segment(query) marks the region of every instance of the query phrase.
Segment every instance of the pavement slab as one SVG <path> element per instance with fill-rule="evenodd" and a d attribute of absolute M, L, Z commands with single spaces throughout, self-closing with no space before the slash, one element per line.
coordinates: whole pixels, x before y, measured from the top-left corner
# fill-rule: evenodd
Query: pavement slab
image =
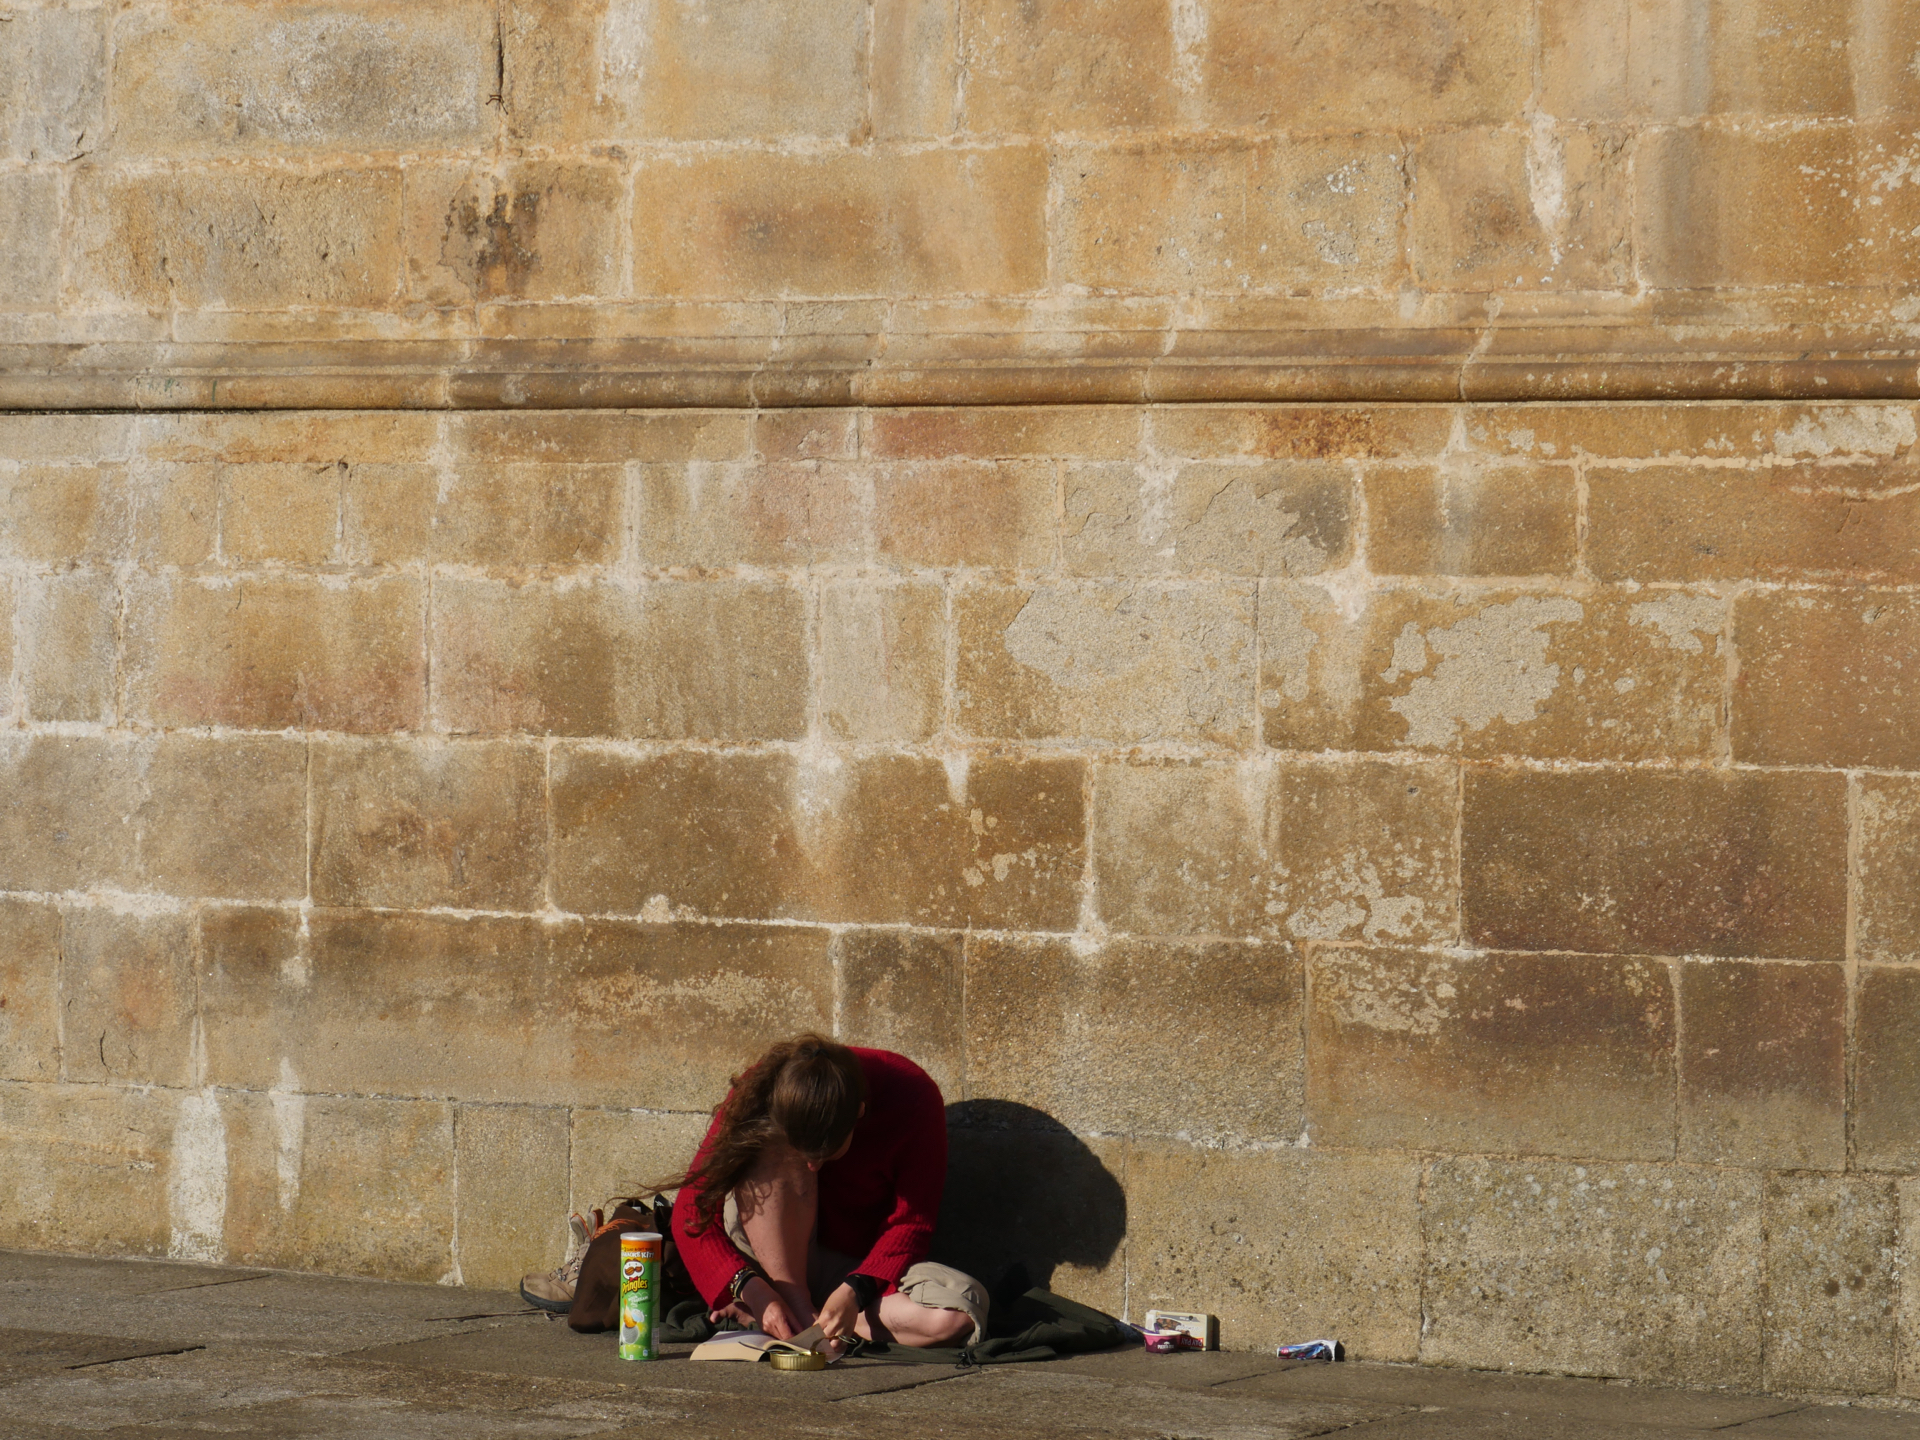
<path fill-rule="evenodd" d="M 1137 1347 L 1043 1363 L 967 1369 L 854 1360 L 819 1374 L 789 1374 L 754 1365 L 692 1365 L 678 1346 L 650 1365 L 619 1361 L 611 1334 L 584 1337 L 506 1293 L 220 1267 L 0 1251 L 0 1436 L 5 1440 L 456 1440 L 731 1440 L 750 1432 L 849 1440 L 1299 1440 L 1336 1433 L 1348 1440 L 1665 1440 L 1711 1435 L 1749 1440 L 1920 1440 L 1920 1413 L 1911 1408 L 1814 1404 L 1803 1398 L 1370 1363 L 1303 1364 L 1245 1352 L 1151 1356 Z"/>

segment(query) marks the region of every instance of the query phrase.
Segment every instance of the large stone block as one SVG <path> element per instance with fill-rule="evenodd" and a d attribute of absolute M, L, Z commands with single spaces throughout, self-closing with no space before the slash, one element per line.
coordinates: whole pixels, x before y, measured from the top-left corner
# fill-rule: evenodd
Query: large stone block
<path fill-rule="evenodd" d="M 463 417 L 428 411 L 299 409 L 243 411 L 209 409 L 143 416 L 136 431 L 138 458 L 144 464 L 186 464 L 216 461 L 237 464 L 334 464 L 344 457 L 351 464 L 423 458 L 453 432 L 519 420 L 538 433 L 545 418 L 522 414 Z M 579 430 L 590 435 L 594 426 L 583 420 Z"/>
<path fill-rule="evenodd" d="M 1636 253 L 1643 283 L 1664 288 L 1907 283 L 1920 276 L 1920 267 L 1906 238 L 1920 223 L 1920 193 L 1905 181 L 1915 138 L 1910 130 L 1875 126 L 1773 126 L 1751 123 L 1663 129 L 1648 132 L 1636 146 Z"/>
<path fill-rule="evenodd" d="M 1429 134 L 1415 148 L 1411 211 L 1413 265 L 1424 286 L 1443 291 L 1500 291 L 1518 289 L 1614 290 L 1633 283 L 1628 132 L 1536 124 L 1531 131 L 1467 129 Z"/>
<path fill-rule="evenodd" d="M 218 467 L 210 462 L 179 464 L 137 462 L 126 467 L 123 491 L 118 476 L 110 472 L 102 478 L 112 483 L 113 492 L 124 496 L 127 514 L 127 559 L 148 566 L 198 567 L 210 561 L 217 549 L 217 522 L 220 499 Z"/>
<path fill-rule="evenodd" d="M 1891 109 L 1912 112 L 1919 78 L 1903 60 L 1920 48 L 1920 26 L 1906 7 L 1827 0 L 1723 0 L 1697 7 L 1676 7 L 1657 0 L 1552 0 L 1541 12 L 1541 74 L 1546 112 L 1572 119 L 1682 120 L 1709 115 L 1847 117 Z"/>
<path fill-rule="evenodd" d="M 90 907 L 70 909 L 64 916 L 61 968 L 64 1046 L 63 1079 L 183 1087 L 199 1082 L 192 1053 L 196 1003 L 192 918 L 184 913 L 140 914 Z"/>
<path fill-rule="evenodd" d="M 1175 119 L 1174 21 L 1170 7 L 1150 0 L 1044 0 L 1037 4 L 1008 0 L 968 0 L 959 6 L 959 43 L 967 77 L 961 95 L 964 130 L 979 134 L 1049 134 L 1054 132 L 1163 127 Z"/>
<path fill-rule="evenodd" d="M 1734 632 L 1740 665 L 1733 692 L 1732 737 L 1734 759 L 1766 765 L 1860 766 L 1893 769 L 1920 768 L 1920 671 L 1910 661 L 1920 643 L 1920 604 L 1909 594 L 1859 591 L 1781 591 L 1747 593 L 1735 603 Z"/>
<path fill-rule="evenodd" d="M 1588 472 L 1589 564 L 1601 578 L 1658 581 L 1826 579 L 1874 583 L 1911 583 L 1920 576 L 1920 473 L 1905 465 L 1823 467 L 1794 465 L 1747 470 L 1689 468 L 1599 469 Z"/>
<path fill-rule="evenodd" d="M 567 996 L 547 1048 L 570 1047 L 565 1069 L 550 1087 L 555 1097 L 604 1106 L 642 1105 L 655 1110 L 706 1112 L 721 1103 L 731 1079 L 776 1040 L 804 1031 L 829 1031 L 834 1007 L 833 965 L 827 931 L 800 927 L 676 926 L 609 922 L 563 925 L 554 935 L 555 994 Z"/>
<path fill-rule="evenodd" d="M 1016 739 L 1075 738 L 1116 742 L 1178 741 L 1243 747 L 1251 737 L 1254 607 L 1252 590 L 1243 585 L 1209 584 L 1175 588 L 1140 583 L 1103 586 L 972 587 L 955 595 L 954 610 L 958 634 L 957 719 L 963 731 L 984 737 Z"/>
<path fill-rule="evenodd" d="M 611 140 L 714 140 L 811 136 L 848 137 L 865 121 L 869 8 L 850 0 L 812 0 L 792 5 L 763 0 L 717 8 L 680 4 L 640 7 L 623 0 L 513 0 L 505 24 L 509 124 L 518 135 L 543 144 L 604 143 Z"/>
<path fill-rule="evenodd" d="M 247 462 L 220 466 L 220 547 L 223 558 L 235 567 L 250 568 L 263 562 L 305 567 L 321 567 L 333 559 L 339 528 L 345 464 Z"/>
<path fill-rule="evenodd" d="M 859 582 L 824 583 L 819 592 L 821 719 L 829 734 L 839 740 L 871 743 L 924 741 L 940 730 L 944 717 L 946 597 L 943 588 L 921 584 L 875 585 Z"/>
<path fill-rule="evenodd" d="M 1095 774 L 1094 839 L 1096 890 L 1101 919 L 1123 933 L 1186 933 L 1419 943 L 1453 938 L 1458 928 L 1456 820 L 1460 787 L 1452 766 L 1361 761 L 1330 764 L 1292 761 L 1266 765 L 1200 766 L 1168 762 L 1101 765 Z"/>
<path fill-rule="evenodd" d="M 652 1187 L 677 1179 L 691 1162 L 712 1117 L 703 1109 L 687 1114 L 668 1114 L 650 1110 L 576 1108 L 570 1114 L 571 1151 L 567 1171 L 570 1196 L 569 1209 L 586 1212 L 614 1198 L 646 1195 Z M 723 1094 L 716 1090 L 711 1106 L 717 1106 Z"/>
<path fill-rule="evenodd" d="M 135 816 L 143 797 L 135 748 L 98 737 L 15 735 L 0 737 L 0 890 L 61 891 L 93 887 L 130 888 L 138 872 Z"/>
<path fill-rule="evenodd" d="M 11 679 L 14 670 L 15 652 L 14 638 L 16 611 L 13 581 L 7 577 L 0 577 L 0 673 L 9 677 L 6 692 L 0 696 L 0 718 L 11 720 L 17 707 Z"/>
<path fill-rule="evenodd" d="M 1527 99 L 1530 33 L 1526 17 L 1498 0 L 1450 0 L 1383 13 L 1359 0 L 1340 0 L 1317 11 L 1305 29 L 1286 22 L 1259 0 L 1218 0 L 1204 8 L 1198 60 L 1206 112 L 1216 124 L 1303 131 L 1415 128 L 1496 122 L 1517 116 Z M 1365 54 L 1368 63 L 1356 68 L 1352 57 Z"/>
<path fill-rule="evenodd" d="M 1463 441 L 1469 452 L 1511 460 L 1554 461 L 1588 460 L 1659 461 L 1669 466 L 1685 459 L 1806 461 L 1819 458 L 1870 467 L 1910 454 L 1920 437 L 1911 403 L 1794 401 L 1629 406 L 1606 401 L 1543 405 L 1484 404 L 1462 407 Z M 1441 407 L 1414 407 L 1445 414 Z"/>
<path fill-rule="evenodd" d="M 51 464 L 28 462 L 0 469 L 0 554 L 38 568 L 64 569 L 77 564 L 109 562 L 126 557 L 129 520 L 128 474 L 120 464 L 59 463 Z"/>
<path fill-rule="evenodd" d="M 837 1036 L 847 1044 L 885 1049 L 908 1055 L 931 1075 L 949 1101 L 962 1098 L 965 1052 L 963 943 L 959 934 L 852 929 L 835 939 L 836 992 L 840 997 Z"/>
<path fill-rule="evenodd" d="M 422 451 L 437 437 L 452 463 L 561 462 L 577 465 L 739 460 L 751 458 L 752 414 L 742 410 L 690 410 L 628 411 L 603 409 L 555 411 L 467 411 L 443 415 L 420 447 Z"/>
<path fill-rule="evenodd" d="M 1847 835 L 1844 776 L 1798 772 L 1510 771 L 1470 771 L 1465 790 L 1462 868 L 1465 930 L 1470 941 L 1495 948 L 1653 954 L 1710 954 L 1771 958 L 1842 959 L 1845 944 Z"/>
<path fill-rule="evenodd" d="M 869 474 L 856 466 L 811 460 L 774 460 L 763 464 L 695 462 L 641 466 L 638 485 L 637 554 L 643 564 L 656 568 L 712 570 L 732 566 L 796 569 L 817 564 L 859 564 L 871 556 Z"/>
<path fill-rule="evenodd" d="M 1484 576 L 1567 575 L 1573 571 L 1577 552 L 1577 503 L 1575 478 L 1571 467 L 1479 465 L 1394 465 L 1370 467 L 1366 473 L 1367 568 L 1375 574 Z"/>
<path fill-rule="evenodd" d="M 480 145 L 492 137 L 496 124 L 487 104 L 495 83 L 494 13 L 482 0 L 453 0 L 424 11 L 396 0 L 334 0 L 311 7 L 168 3 L 122 16 L 114 35 L 114 149 L 120 153 L 205 153 L 228 157 L 249 152 L 421 150 Z"/>
<path fill-rule="evenodd" d="M 1302 404 L 1270 405 L 1224 405 L 1158 406 L 1148 413 L 1146 433 L 1149 450 L 1162 456 L 1213 459 L 1236 457 L 1307 460 L 1335 460 L 1437 457 L 1449 444 L 1453 422 L 1451 407 L 1432 405 L 1386 406 Z"/>
<path fill-rule="evenodd" d="M 1114 1137 L 1077 1136 L 1038 1112 L 1004 1102 L 974 1101 L 948 1107 L 948 1171 L 930 1258 L 953 1265 L 993 1287 L 1014 1263 L 1024 1264 L 1034 1283 L 1117 1316 L 1127 1309 L 1127 1196 L 1123 1186 L 1128 1142 Z"/>
<path fill-rule="evenodd" d="M 294 578 L 210 580 L 140 576 L 129 585 L 127 632 L 128 708 L 135 719 L 165 727 L 218 725 L 262 729 L 301 728 L 377 732 L 418 727 L 425 712 L 424 586 L 410 578 L 340 581 Z"/>
<path fill-rule="evenodd" d="M 1084 768 L 1076 758 L 974 758 L 960 776 L 938 759 L 885 755 L 838 762 L 833 769 L 801 768 L 794 798 L 813 871 L 810 917 L 838 921 L 980 927 L 997 930 L 1072 930 L 1079 919 L 1085 848 Z"/>
<path fill-rule="evenodd" d="M 798 739 L 806 729 L 805 605 L 801 591 L 783 585 L 746 581 L 659 582 L 633 587 L 601 582 L 572 585 L 448 579 L 436 582 L 433 624 L 434 721 L 443 730 L 471 733 L 524 733 L 695 740 Z"/>
<path fill-rule="evenodd" d="M 599 748 L 563 746 L 551 755 L 552 896 L 561 909 L 585 913 L 674 913 L 761 919 L 792 914 L 799 910 L 805 865 L 791 800 L 796 764 L 786 755 L 685 752 L 641 758 Z"/>
<path fill-rule="evenodd" d="M 567 1109 L 464 1105 L 455 1108 L 454 1124 L 457 1176 L 454 1259 L 461 1285 L 491 1290 L 515 1290 L 523 1274 L 544 1268 L 563 1259 L 569 1234 L 564 1219 L 568 1210 L 570 1127 Z"/>
<path fill-rule="evenodd" d="M 1411 1362 L 1422 1347 L 1420 1164 L 1412 1159 L 1299 1151 L 1233 1152 L 1162 1143 L 1130 1146 L 1127 1163 L 1129 1308 L 1137 1315 L 1150 1308 L 1206 1308 L 1220 1317 L 1223 1347 L 1253 1351 L 1308 1336 L 1337 1335 L 1359 1358 Z"/>
<path fill-rule="evenodd" d="M 495 168 L 452 164 L 408 170 L 406 249 L 410 288 L 415 295 L 438 305 L 461 305 L 492 300 L 541 301 L 616 296 L 624 290 L 621 232 L 628 222 L 623 176 L 617 167 L 572 157 L 565 161 L 522 161 Z"/>
<path fill-rule="evenodd" d="M 44 243 L 45 237 L 59 233 L 59 176 L 49 173 L 16 173 L 0 175 L 0 309 L 7 311 L 51 311 L 59 300 L 59 247 Z"/>
<path fill-rule="evenodd" d="M 308 1094 L 289 1087 L 269 1093 L 222 1093 L 218 1105 L 224 1252 L 230 1263 L 404 1280 L 449 1282 L 454 1278 L 455 1170 L 454 1106 L 429 1101 Z"/>
<path fill-rule="evenodd" d="M 1083 777 L 1077 760 L 976 760 L 960 778 L 938 759 L 880 755 L 857 760 L 831 755 L 802 765 L 785 756 L 682 753 L 637 760 L 606 752 L 568 749 L 554 756 L 552 788 L 556 901 L 567 909 L 597 913 L 681 913 L 734 918 L 804 918 L 849 922 L 1066 930 L 1076 923 L 1084 850 Z"/>
<path fill-rule="evenodd" d="M 442 907 L 534 911 L 546 902 L 546 762 L 537 745 L 507 742 L 342 742 L 317 743 L 313 756 L 313 898 L 317 905 L 406 908 Z"/>
<path fill-rule="evenodd" d="M 67 288 L 71 303 L 89 309 L 166 311 L 172 308 L 273 309 L 294 306 L 379 308 L 396 300 L 401 282 L 400 177 L 397 171 L 337 169 L 310 175 L 277 171 L 122 171 L 82 169 L 75 174 L 70 197 Z"/>
<path fill-rule="evenodd" d="M 0 1082 L 0 1200 L 0 1244 L 27 1249 L 76 1250 L 102 1255 L 166 1255 L 173 1235 L 168 1180 L 182 1158 L 175 1143 L 176 1093 L 143 1087 Z"/>
<path fill-rule="evenodd" d="M 202 993 L 208 1071 L 215 1083 L 344 1093 L 422 1095 L 503 1104 L 632 1104 L 696 1110 L 718 1102 L 728 1074 L 782 1034 L 830 1025 L 834 982 L 826 932 L 796 927 L 668 926 L 315 911 L 303 936 L 297 917 L 279 910 L 210 911 L 202 929 Z"/>
<path fill-rule="evenodd" d="M 16 627 L 24 642 L 19 646 L 18 666 L 27 716 L 35 721 L 112 723 L 115 718 L 119 643 L 118 631 L 119 589 L 110 573 L 78 570 L 19 582 Z"/>
<path fill-rule="evenodd" d="M 62 5 L 17 8 L 0 43 L 0 154 L 9 160 L 42 163 L 72 161 L 100 147 L 106 136 L 106 108 L 108 84 L 107 37 L 113 14 L 104 7 Z M 43 255 L 58 257 L 55 247 L 42 243 L 31 247 Z M 42 239 L 55 232 L 51 226 L 38 231 Z"/>
<path fill-rule="evenodd" d="M 1893 1390 L 1896 1382 L 1899 1305 L 1897 1260 L 1898 1196 L 1894 1181 L 1862 1177 L 1776 1174 L 1767 1177 L 1765 1199 L 1768 1312 L 1765 1383 L 1771 1390 L 1875 1393 Z"/>
<path fill-rule="evenodd" d="M 955 460 L 942 463 L 884 465 L 873 471 L 875 545 L 880 558 L 908 568 L 972 567 L 1011 570 L 1050 569 L 1055 559 L 1057 527 L 1054 466 L 1043 462 L 981 462 Z"/>
<path fill-rule="evenodd" d="M 140 881 L 144 887 L 166 895 L 251 901 L 296 900 L 308 893 L 308 756 L 305 741 L 282 736 L 227 736 L 212 738 L 176 734 L 161 736 L 146 753 L 143 794 L 137 815 Z"/>
<path fill-rule="evenodd" d="M 1863 1170 L 1920 1171 L 1920 967 L 1866 967 L 1859 977 L 1854 1026 L 1855 1065 L 1853 1104 L 1854 1163 Z"/>
<path fill-rule="evenodd" d="M 1887 963 L 1920 963 L 1920 781 L 1902 776 L 1862 775 L 1855 780 L 1859 844 L 1854 866 L 1857 888 L 1854 941 L 1857 957 L 1863 961 Z"/>
<path fill-rule="evenodd" d="M 201 920 L 199 990 L 209 1081 L 246 1089 L 542 1101 L 538 1078 L 568 1057 L 546 1053 L 539 997 L 545 990 L 550 936 L 539 920 L 434 917 L 313 911 L 305 925 L 294 911 L 225 907 L 206 911 Z"/>
<path fill-rule="evenodd" d="M 1675 1011 L 1670 968 L 1654 960 L 1586 956 L 1450 955 L 1402 951 L 1319 949 L 1309 968 L 1307 1106 L 1313 1139 L 1330 1145 L 1449 1152 L 1493 1151 L 1616 1159 L 1664 1159 L 1673 1156 Z"/>
<path fill-rule="evenodd" d="M 52 1082 L 60 1078 L 61 1059 L 59 1001 L 59 972 L 61 961 L 61 915 L 51 904 L 17 899 L 0 900 L 0 1081 Z"/>
<path fill-rule="evenodd" d="M 940 0 L 913 0 L 874 9 L 870 19 L 872 37 L 868 68 L 870 122 L 876 136 L 883 139 L 950 135 L 958 126 L 960 64 L 957 7 Z"/>
<path fill-rule="evenodd" d="M 394 567 L 428 559 L 433 551 L 436 501 L 443 476 L 435 467 L 419 463 L 350 463 L 342 487 L 338 557 L 344 565 L 359 567 Z"/>
<path fill-rule="evenodd" d="M 809 154 L 735 151 L 643 160 L 634 176 L 634 293 L 643 296 L 740 298 L 794 295 L 880 295 L 1017 292 L 1039 288 L 1048 274 L 1044 216 L 1048 181 L 1046 158 L 1036 146 L 991 149 L 893 152 L 886 150 Z"/>
<path fill-rule="evenodd" d="M 862 455 L 885 460 L 946 460 L 957 456 L 975 459 L 1003 459 L 1054 456 L 1068 456 L 1086 459 L 1113 459 L 1132 455 L 1140 441 L 1143 419 L 1140 407 L 1112 405 L 1054 406 L 1012 405 L 938 408 L 885 408 L 862 411 L 860 449 Z"/>
<path fill-rule="evenodd" d="M 1762 1381 L 1762 1177 L 1750 1172 L 1680 1166 L 1600 1165 L 1462 1158 L 1439 1161 L 1429 1172 L 1423 1198 L 1425 1324 L 1419 1358 L 1431 1364 L 1755 1387 Z"/>
<path fill-rule="evenodd" d="M 1680 966 L 1680 1013 L 1679 1156 L 1684 1160 L 1785 1169 L 1844 1169 L 1846 1156 L 1846 977 L 1840 966 L 1720 961 Z"/>
<path fill-rule="evenodd" d="M 1301 1048 L 1302 977 L 1298 953 L 1288 946 L 1127 940 L 1089 947 L 1069 941 L 1001 940 L 975 936 L 968 939 L 966 958 L 966 1081 L 969 1098 L 1005 1100 L 1034 1108 L 1075 1131 L 1172 1136 L 1208 1141 L 1290 1141 L 1300 1133 L 1303 1058 Z"/>
<path fill-rule="evenodd" d="M 1375 593 L 1363 617 L 1355 748 L 1441 750 L 1479 757 L 1515 754 L 1584 760 L 1706 758 L 1716 753 L 1722 704 L 1727 601 L 1711 595 L 1600 590 L 1574 595 L 1495 591 L 1470 593 L 1403 589 Z M 1300 623 L 1288 654 L 1300 650 L 1313 629 Z M 1282 690 L 1299 688 L 1298 670 L 1283 679 Z M 1277 615 L 1269 628 L 1285 634 Z"/>
<path fill-rule="evenodd" d="M 1056 155 L 1055 276 L 1064 283 L 1122 290 L 1281 289 L 1296 285 L 1393 286 L 1405 275 L 1400 226 L 1406 199 L 1403 155 L 1389 136 L 1341 136 L 1321 139 L 1247 143 L 1145 141 L 1128 146 L 1065 149 Z"/>
<path fill-rule="evenodd" d="M 1352 556 L 1353 486 L 1344 467 L 1315 462 L 1248 465 L 1186 464 L 1158 461 L 1070 465 L 1066 477 L 1063 562 L 1070 573 L 1092 576 L 1220 575 L 1224 576 L 1313 575 L 1343 567 Z"/>
<path fill-rule="evenodd" d="M 626 476 L 623 467 L 607 464 L 582 465 L 461 463 L 440 480 L 432 509 L 428 555 L 436 562 L 505 571 L 609 565 L 619 560 L 623 544 Z"/>

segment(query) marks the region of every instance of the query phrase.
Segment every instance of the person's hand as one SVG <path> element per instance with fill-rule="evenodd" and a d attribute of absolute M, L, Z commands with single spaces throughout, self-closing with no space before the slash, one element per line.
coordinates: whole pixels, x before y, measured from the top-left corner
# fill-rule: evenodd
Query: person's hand
<path fill-rule="evenodd" d="M 777 1339 L 790 1339 L 804 1327 L 798 1324 L 786 1304 L 768 1283 L 756 1276 L 742 1289 L 742 1299 L 751 1310 L 763 1332 Z"/>
<path fill-rule="evenodd" d="M 741 1301 L 733 1301 L 721 1307 L 709 1311 L 709 1319 L 716 1324 L 731 1321 L 743 1326 L 749 1326 L 756 1323 L 756 1318 L 752 1311 Z"/>
<path fill-rule="evenodd" d="M 821 1307 L 816 1318 L 825 1340 L 842 1342 L 851 1337 L 860 1314 L 859 1300 L 850 1284 L 842 1284 L 834 1290 Z"/>

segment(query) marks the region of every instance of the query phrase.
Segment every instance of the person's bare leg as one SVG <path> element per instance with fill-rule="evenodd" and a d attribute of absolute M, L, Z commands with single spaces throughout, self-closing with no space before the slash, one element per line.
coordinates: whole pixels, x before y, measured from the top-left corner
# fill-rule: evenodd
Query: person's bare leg
<path fill-rule="evenodd" d="M 743 1228 L 762 1269 L 800 1329 L 812 1324 L 816 1314 L 808 1288 L 808 1258 L 818 1210 L 818 1175 L 798 1152 L 782 1145 L 765 1150 L 735 1192 Z"/>
<path fill-rule="evenodd" d="M 963 1345 L 972 1332 L 973 1320 L 965 1311 L 922 1306 L 899 1292 L 882 1296 L 877 1307 L 880 1332 L 877 1337 L 871 1322 L 871 1312 L 862 1312 L 856 1324 L 856 1331 L 862 1338 L 919 1347 L 942 1347 Z"/>

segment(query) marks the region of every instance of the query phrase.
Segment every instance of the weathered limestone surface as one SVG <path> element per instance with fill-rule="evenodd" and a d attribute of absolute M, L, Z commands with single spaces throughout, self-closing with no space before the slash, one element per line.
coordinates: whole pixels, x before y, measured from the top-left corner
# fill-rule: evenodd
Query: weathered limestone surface
<path fill-rule="evenodd" d="M 1016 1257 L 1109 1309 L 1206 1303 L 1241 1349 L 1331 1330 L 1369 1357 L 1872 1394 L 1916 1393 L 1915 1174 L 1920 1171 L 1920 777 L 1911 756 L 1914 408 L 1836 402 L 1763 405 L 1136 406 L 0 417 L 0 698 L 0 1241 L 498 1286 L 557 1257 L 563 1213 L 675 1172 L 729 1078 L 769 1037 L 813 1026 L 920 1057 L 952 1103 L 954 1170 L 943 1254 L 994 1271 Z M 1002 107 L 1069 104 L 1019 67 L 1048 64 L 1040 35 L 996 57 Z M 984 1230 L 969 1205 L 1018 1217 L 1012 1233 Z"/>

